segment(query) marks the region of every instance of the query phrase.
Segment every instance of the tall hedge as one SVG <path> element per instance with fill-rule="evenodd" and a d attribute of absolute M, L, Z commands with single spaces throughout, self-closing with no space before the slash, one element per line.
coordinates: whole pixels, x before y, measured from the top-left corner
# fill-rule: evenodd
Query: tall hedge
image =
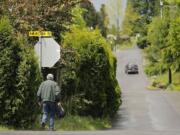
<path fill-rule="evenodd" d="M 5 124 L 17 127 L 28 127 L 34 122 L 35 118 L 36 120 L 37 112 L 36 91 L 41 80 L 41 77 L 38 65 L 32 48 L 28 47 L 26 41 L 21 38 L 14 33 L 9 21 L 6 17 L 2 17 L 0 21 L 0 111 L 1 109 L 0 118 L 0 124 Z"/>
<path fill-rule="evenodd" d="M 98 30 L 90 30 L 86 28 L 81 29 L 77 28 L 73 28 L 71 32 L 65 34 L 64 39 L 64 47 L 71 47 L 75 49 L 79 55 L 79 61 L 78 66 L 76 71 L 77 80 L 77 84 L 75 90 L 76 90 L 72 99 L 73 108 L 74 112 L 76 112 L 81 115 L 90 115 L 95 117 L 110 116 L 114 115 L 118 109 L 121 102 L 120 96 L 121 92 L 120 93 L 120 88 L 116 79 L 116 59 L 113 55 L 108 46 L 109 46 L 104 38 L 103 38 Z M 70 91 L 70 88 L 65 90 Z"/>

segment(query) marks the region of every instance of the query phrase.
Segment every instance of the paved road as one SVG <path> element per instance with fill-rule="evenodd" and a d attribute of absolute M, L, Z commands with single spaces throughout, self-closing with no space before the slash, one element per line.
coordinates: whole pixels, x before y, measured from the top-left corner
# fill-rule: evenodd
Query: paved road
<path fill-rule="evenodd" d="M 145 88 L 148 84 L 147 78 L 143 72 L 142 66 L 143 60 L 140 50 L 136 47 L 131 49 L 123 51 L 119 51 L 116 53 L 118 61 L 117 66 L 118 64 L 117 71 L 117 77 L 122 89 L 122 97 L 123 103 L 113 124 L 113 129 L 104 131 L 88 132 L 83 131 L 81 132 L 38 132 L 40 131 L 34 132 L 30 131 L 8 132 L 0 133 L 4 135 L 180 135 L 180 93 L 178 92 L 153 91 L 149 91 Z M 128 75 L 124 73 L 124 67 L 127 62 L 135 62 L 139 65 L 140 69 L 140 73 L 137 75 Z"/>
<path fill-rule="evenodd" d="M 162 90 L 160 91 L 148 91 L 146 88 L 148 84 L 147 78 L 143 71 L 142 67 L 143 59 L 140 50 L 136 47 L 124 51 L 120 51 L 116 53 L 118 61 L 117 77 L 122 89 L 122 97 L 123 103 L 118 113 L 116 120 L 114 124 L 114 129 L 142 131 L 146 132 L 149 131 L 163 131 L 172 132 L 176 131 L 180 134 L 180 92 L 166 92 Z M 124 73 L 124 68 L 127 62 L 136 62 L 139 66 L 140 70 L 140 74 L 136 75 L 134 74 L 128 75 Z"/>

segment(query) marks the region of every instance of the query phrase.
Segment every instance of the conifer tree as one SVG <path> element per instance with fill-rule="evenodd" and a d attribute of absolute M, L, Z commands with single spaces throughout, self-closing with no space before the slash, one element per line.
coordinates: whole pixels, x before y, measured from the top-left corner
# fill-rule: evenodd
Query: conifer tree
<path fill-rule="evenodd" d="M 37 115 L 37 109 L 36 92 L 38 87 L 41 80 L 41 76 L 39 71 L 39 67 L 35 57 L 31 47 L 30 49 L 27 45 L 26 41 L 16 37 L 12 27 L 8 18 L 4 16 L 0 21 L 0 77 L 0 108 L 1 112 L 0 117 L 0 124 L 11 125 L 17 127 L 28 127 L 36 119 Z M 21 36 L 16 36 L 19 37 Z"/>

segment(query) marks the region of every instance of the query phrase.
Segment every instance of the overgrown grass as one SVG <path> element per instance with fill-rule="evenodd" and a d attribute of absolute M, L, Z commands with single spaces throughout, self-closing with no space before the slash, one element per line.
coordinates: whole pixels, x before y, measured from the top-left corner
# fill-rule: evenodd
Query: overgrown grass
<path fill-rule="evenodd" d="M 111 127 L 110 120 L 106 118 L 107 119 L 94 119 L 91 117 L 85 117 L 73 116 L 69 116 L 67 117 L 66 117 L 61 120 L 57 120 L 56 123 L 56 130 L 64 130 L 68 131 L 81 130 L 97 130 L 106 129 Z"/>
<path fill-rule="evenodd" d="M 74 116 L 70 115 L 68 116 L 67 116 L 61 119 L 56 119 L 55 124 L 55 129 L 58 131 L 70 131 L 87 130 L 99 130 L 111 128 L 111 123 L 109 119 L 108 118 L 102 119 L 94 119 L 91 117 L 86 117 Z M 39 130 L 41 129 L 40 126 L 39 122 L 37 121 L 32 129 L 33 130 Z M 48 125 L 46 127 L 48 130 Z"/>
<path fill-rule="evenodd" d="M 172 77 L 173 83 L 170 85 L 168 85 L 168 73 L 167 73 L 160 75 L 155 76 L 150 79 L 152 83 L 150 84 L 152 85 L 147 87 L 151 90 L 154 89 L 159 89 L 159 86 L 164 86 L 166 90 L 175 91 L 180 91 L 180 72 L 178 73 L 173 73 Z"/>
<path fill-rule="evenodd" d="M 56 117 L 55 126 L 55 130 L 58 131 L 80 131 L 84 130 L 91 131 L 107 129 L 111 128 L 111 123 L 109 118 L 100 119 L 100 118 L 93 119 L 92 117 L 86 117 L 74 116 L 70 115 L 58 120 Z M 4 131 L 19 130 L 28 130 L 37 131 L 42 130 L 40 125 L 40 121 L 38 119 L 31 128 L 27 129 L 17 129 L 5 126 L 0 125 L 0 131 Z M 48 130 L 48 124 L 47 122 L 46 129 L 44 130 Z"/>
<path fill-rule="evenodd" d="M 11 127 L 9 127 L 0 125 L 0 131 L 6 131 L 15 130 Z"/>
<path fill-rule="evenodd" d="M 148 88 L 146 89 L 153 91 L 155 91 L 159 89 L 160 88 L 155 87 L 151 85 L 150 85 L 146 87 Z"/>
<path fill-rule="evenodd" d="M 55 129 L 58 131 L 71 131 L 88 130 L 99 130 L 111 128 L 111 123 L 109 118 L 100 119 L 100 118 L 93 119 L 92 117 L 84 117 L 68 115 L 68 116 L 65 117 L 61 119 L 56 119 L 55 124 Z M 39 130 L 41 129 L 40 126 L 38 119 L 37 121 L 34 125 L 32 129 L 33 130 Z M 48 125 L 46 127 L 48 130 Z"/>

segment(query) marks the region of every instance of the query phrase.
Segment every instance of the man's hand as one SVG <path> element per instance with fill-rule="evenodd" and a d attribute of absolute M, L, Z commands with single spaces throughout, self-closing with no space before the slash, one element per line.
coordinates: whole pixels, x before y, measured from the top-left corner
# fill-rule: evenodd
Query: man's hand
<path fill-rule="evenodd" d="M 38 105 L 41 106 L 41 102 L 38 102 Z"/>
<path fill-rule="evenodd" d="M 58 106 L 61 106 L 61 104 L 62 103 L 58 102 Z"/>

